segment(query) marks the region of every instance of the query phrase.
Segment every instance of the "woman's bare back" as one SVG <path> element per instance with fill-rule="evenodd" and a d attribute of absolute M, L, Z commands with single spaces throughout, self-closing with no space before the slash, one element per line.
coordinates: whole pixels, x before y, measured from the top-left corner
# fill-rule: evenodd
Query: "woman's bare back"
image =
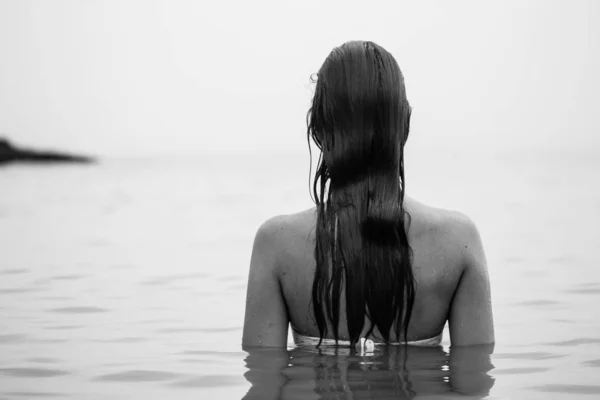
<path fill-rule="evenodd" d="M 439 335 L 453 312 L 453 301 L 467 267 L 475 261 L 478 265 L 479 272 L 476 277 L 480 284 L 487 285 L 486 291 L 489 295 L 489 286 L 483 251 L 477 230 L 469 218 L 459 213 L 430 207 L 407 197 L 404 207 L 411 217 L 408 232 L 409 241 L 413 254 L 413 268 L 417 290 L 407 340 L 411 341 L 427 339 Z M 294 330 L 303 335 L 318 337 L 319 333 L 312 310 L 311 293 L 316 264 L 314 259 L 316 208 L 297 213 L 273 218 L 268 223 L 276 232 L 276 264 L 273 271 L 279 282 L 289 322 Z M 342 303 L 339 328 L 340 340 L 348 340 L 346 324 L 344 301 Z M 390 340 L 395 341 L 405 340 L 405 338 L 398 338 L 391 332 Z M 374 339 L 380 338 L 379 332 L 374 331 Z M 462 312 L 454 307 L 454 314 Z M 452 331 L 457 332 L 456 326 L 451 326 Z"/>

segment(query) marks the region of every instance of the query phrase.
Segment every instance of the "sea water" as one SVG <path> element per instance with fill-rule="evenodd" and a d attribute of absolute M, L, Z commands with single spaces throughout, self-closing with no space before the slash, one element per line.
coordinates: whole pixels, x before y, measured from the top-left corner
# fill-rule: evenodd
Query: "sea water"
<path fill-rule="evenodd" d="M 332 349 L 319 352 L 309 349 L 270 350 L 247 353 L 240 349 L 246 284 L 253 235 L 260 224 L 270 216 L 311 208 L 308 155 L 256 154 L 214 154 L 190 158 L 104 159 L 93 165 L 13 165 L 0 168 L 0 399 L 59 398 L 86 399 L 185 399 L 283 399 L 436 398 L 545 399 L 600 398 L 600 249 L 600 187 L 600 154 L 589 152 L 514 151 L 494 154 L 442 153 L 409 157 L 406 167 L 407 194 L 429 204 L 465 212 L 477 223 L 484 242 L 491 278 L 497 342 L 493 356 L 450 350 L 447 330 L 441 349 L 390 349 L 364 355 Z"/>

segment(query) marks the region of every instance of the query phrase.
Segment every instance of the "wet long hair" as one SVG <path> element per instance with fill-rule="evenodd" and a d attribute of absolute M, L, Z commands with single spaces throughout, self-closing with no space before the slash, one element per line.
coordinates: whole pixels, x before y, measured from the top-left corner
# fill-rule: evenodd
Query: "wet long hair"
<path fill-rule="evenodd" d="M 318 72 L 313 100 L 307 116 L 308 138 L 313 140 L 321 152 L 312 185 L 312 190 L 317 209 L 316 241 L 315 248 L 316 269 L 312 290 L 313 311 L 322 341 L 331 328 L 334 338 L 338 341 L 341 297 L 344 289 L 347 329 L 351 345 L 355 345 L 361 336 L 367 317 L 370 323 L 366 336 L 371 335 L 376 327 L 386 342 L 390 342 L 390 333 L 393 328 L 397 338 L 406 337 L 414 301 L 416 287 L 411 264 L 411 251 L 406 230 L 411 219 L 404 209 L 405 176 L 403 151 L 409 131 L 411 109 L 406 97 L 403 75 L 394 57 L 382 47 L 370 41 L 352 41 L 333 49 Z"/>

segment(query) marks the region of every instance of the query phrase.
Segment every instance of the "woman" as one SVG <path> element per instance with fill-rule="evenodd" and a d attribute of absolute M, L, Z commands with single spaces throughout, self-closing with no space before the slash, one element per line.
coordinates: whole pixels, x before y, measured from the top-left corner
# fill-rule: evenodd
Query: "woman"
<path fill-rule="evenodd" d="M 256 235 L 251 259 L 243 336 L 243 347 L 286 347 L 290 323 L 297 344 L 334 344 L 346 346 L 385 344 L 439 345 L 445 322 L 449 322 L 451 345 L 493 344 L 494 334 L 489 280 L 484 252 L 478 230 L 469 218 L 459 213 L 433 208 L 405 196 L 404 147 L 408 136 L 411 110 L 406 97 L 403 76 L 394 57 L 376 43 L 355 41 L 346 43 L 332 51 L 319 71 L 313 101 L 308 116 L 308 133 L 321 151 L 313 187 L 316 207 L 299 213 L 271 218 L 260 227 Z"/>

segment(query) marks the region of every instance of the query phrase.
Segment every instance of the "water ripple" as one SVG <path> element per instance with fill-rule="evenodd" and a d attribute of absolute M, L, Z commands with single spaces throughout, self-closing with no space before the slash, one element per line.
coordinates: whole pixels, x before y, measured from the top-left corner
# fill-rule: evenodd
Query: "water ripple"
<path fill-rule="evenodd" d="M 592 360 L 583 362 L 582 364 L 585 365 L 589 366 L 594 367 L 600 368 L 600 359 L 595 359 L 597 360 Z"/>
<path fill-rule="evenodd" d="M 204 328 L 203 331 L 206 332 L 231 332 L 235 331 L 242 330 L 242 327 L 226 327 L 218 328 L 212 327 L 214 328 Z"/>
<path fill-rule="evenodd" d="M 40 343 L 48 344 L 65 343 L 69 341 L 66 339 L 55 338 L 51 338 L 49 339 L 41 339 L 35 340 L 35 342 Z"/>
<path fill-rule="evenodd" d="M 519 367 L 515 368 L 505 368 L 495 369 L 493 372 L 494 375 L 515 374 L 523 374 L 540 372 L 544 372 L 550 370 L 550 368 L 540 367 Z"/>
<path fill-rule="evenodd" d="M 541 299 L 537 299 L 539 300 L 531 300 L 515 303 L 515 305 L 520 306 L 549 306 L 561 304 L 561 302 L 553 300 Z"/>
<path fill-rule="evenodd" d="M 230 352 L 224 351 L 204 350 L 185 350 L 178 354 L 187 355 L 196 355 L 219 356 L 229 356 L 237 358 L 247 356 L 248 353 L 244 352 Z"/>
<path fill-rule="evenodd" d="M 139 337 L 121 337 L 123 338 L 102 339 L 95 340 L 95 342 L 110 343 L 136 343 L 145 341 L 149 340 L 147 338 Z"/>
<path fill-rule="evenodd" d="M 550 345 L 561 346 L 574 346 L 588 344 L 600 344 L 600 338 L 575 338 L 577 339 L 573 339 L 565 341 L 549 343 Z"/>
<path fill-rule="evenodd" d="M 219 281 L 226 282 L 243 281 L 245 282 L 247 278 L 246 276 L 242 275 L 226 275 L 228 276 L 223 276 L 216 279 Z"/>
<path fill-rule="evenodd" d="M 21 274 L 29 272 L 31 270 L 24 268 L 16 268 L 12 269 L 0 270 L 0 274 L 2 275 L 6 275 Z"/>
<path fill-rule="evenodd" d="M 156 277 L 142 282 L 143 285 L 165 285 L 170 284 L 177 281 L 192 279 L 196 279 L 207 278 L 209 275 L 205 273 L 195 273 L 191 274 L 169 275 L 160 277 Z"/>
<path fill-rule="evenodd" d="M 242 329 L 242 327 L 225 327 L 221 328 L 211 327 L 206 328 L 194 327 L 183 327 L 179 328 L 163 328 L 155 330 L 156 333 L 186 333 L 191 332 L 191 333 L 195 332 L 210 333 L 219 333 L 237 331 Z"/>
<path fill-rule="evenodd" d="M 532 389 L 544 392 L 567 393 L 572 396 L 576 394 L 600 394 L 600 386 L 596 385 L 588 385 L 566 384 L 547 384 L 549 385 L 535 386 L 530 388 Z"/>
<path fill-rule="evenodd" d="M 59 301 L 68 300 L 72 300 L 76 298 L 72 296 L 67 296 L 49 295 L 51 296 L 45 296 L 39 298 L 42 300 Z"/>
<path fill-rule="evenodd" d="M 600 287 L 600 282 L 583 282 L 578 285 L 578 286 L 583 287 Z"/>
<path fill-rule="evenodd" d="M 60 360 L 56 358 L 48 357 L 35 357 L 27 359 L 27 361 L 35 363 L 56 363 L 60 362 Z"/>
<path fill-rule="evenodd" d="M 27 337 L 26 335 L 20 334 L 3 334 L 1 335 L 0 336 L 0 344 L 4 344 L 20 342 L 24 341 Z"/>
<path fill-rule="evenodd" d="M 36 288 L 0 288 L 0 294 L 11 294 L 26 293 L 33 292 L 41 290 L 42 289 Z"/>
<path fill-rule="evenodd" d="M 15 397 L 23 397 L 27 398 L 38 397 L 63 397 L 66 395 L 65 394 L 49 392 L 6 392 L 5 395 Z"/>
<path fill-rule="evenodd" d="M 185 363 L 204 364 L 214 365 L 215 361 L 214 360 L 200 359 L 181 359 L 180 362 Z"/>
<path fill-rule="evenodd" d="M 172 383 L 170 386 L 184 388 L 196 388 L 219 387 L 244 385 L 246 384 L 244 380 L 241 380 L 232 376 L 216 375 L 207 375 L 205 376 L 201 376 Z"/>
<path fill-rule="evenodd" d="M 600 287 L 582 287 L 580 288 L 567 290 L 566 292 L 568 293 L 585 294 L 600 294 Z"/>
<path fill-rule="evenodd" d="M 522 353 L 497 353 L 493 355 L 493 359 L 502 359 L 525 360 L 537 360 L 552 359 L 561 358 L 565 356 L 565 355 L 558 354 L 546 352 L 524 352 Z"/>
<path fill-rule="evenodd" d="M 70 274 L 67 274 L 63 275 L 59 275 L 53 276 L 49 279 L 54 280 L 74 280 L 81 279 L 86 277 L 86 275 Z"/>
<path fill-rule="evenodd" d="M 49 326 L 45 327 L 45 329 L 52 330 L 68 330 L 84 328 L 84 326 L 82 325 L 58 325 L 56 326 Z"/>
<path fill-rule="evenodd" d="M 188 328 L 185 327 L 181 328 L 161 328 L 154 331 L 154 332 L 159 333 L 187 333 L 202 332 L 205 330 L 202 328 L 196 328 L 190 327 Z"/>
<path fill-rule="evenodd" d="M 48 311 L 52 312 L 63 313 L 81 313 L 79 314 L 96 313 L 105 312 L 109 311 L 108 309 L 92 306 L 73 306 L 71 307 L 64 307 L 49 309 Z"/>
<path fill-rule="evenodd" d="M 16 377 L 35 377 L 39 378 L 48 377 L 53 377 L 65 375 L 70 374 L 67 371 L 54 369 L 40 368 L 23 367 L 21 368 L 0 368 L 0 374 Z"/>
<path fill-rule="evenodd" d="M 163 371 L 135 370 L 130 370 L 111 374 L 102 375 L 95 378 L 94 380 L 101 381 L 109 381 L 132 382 L 152 382 L 172 380 L 181 376 L 175 373 Z"/>
<path fill-rule="evenodd" d="M 150 324 L 167 323 L 176 322 L 180 321 L 178 319 L 170 318 L 156 318 L 154 319 L 144 320 L 136 322 L 139 324 Z"/>

